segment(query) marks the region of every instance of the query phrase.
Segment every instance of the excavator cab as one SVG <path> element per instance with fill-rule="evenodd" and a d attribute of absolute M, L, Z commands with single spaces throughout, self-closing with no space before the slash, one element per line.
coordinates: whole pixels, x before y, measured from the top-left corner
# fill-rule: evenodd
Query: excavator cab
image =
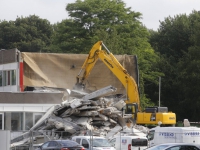
<path fill-rule="evenodd" d="M 138 108 L 138 104 L 134 103 L 132 104 L 126 104 L 125 113 L 126 114 L 132 114 L 132 121 L 135 122 L 136 122 L 137 118 Z"/>

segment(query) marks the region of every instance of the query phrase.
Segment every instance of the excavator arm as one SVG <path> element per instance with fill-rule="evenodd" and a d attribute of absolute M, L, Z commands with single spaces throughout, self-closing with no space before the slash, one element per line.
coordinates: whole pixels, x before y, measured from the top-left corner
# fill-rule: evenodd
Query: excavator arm
<path fill-rule="evenodd" d="M 127 105 L 129 109 L 131 109 L 129 113 L 131 113 L 135 114 L 133 118 L 135 118 L 136 120 L 137 112 L 140 111 L 140 103 L 139 99 L 138 88 L 136 83 L 134 79 L 129 75 L 127 71 L 118 61 L 115 57 L 106 47 L 103 43 L 102 41 L 98 41 L 91 49 L 87 58 L 82 66 L 81 70 L 80 71 L 77 76 L 76 88 L 83 88 L 85 85 L 85 81 L 89 75 L 94 66 L 98 59 L 100 59 L 112 72 L 119 80 L 122 83 L 126 90 L 127 94 L 127 100 L 125 101 Z M 102 50 L 102 48 L 103 47 L 107 50 Z M 131 105 L 128 106 L 128 103 L 129 104 Z"/>

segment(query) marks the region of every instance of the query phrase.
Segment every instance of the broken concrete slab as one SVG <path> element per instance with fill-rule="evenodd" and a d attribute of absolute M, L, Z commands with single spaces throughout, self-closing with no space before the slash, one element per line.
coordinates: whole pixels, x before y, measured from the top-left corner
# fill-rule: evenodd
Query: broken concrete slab
<path fill-rule="evenodd" d="M 116 91 L 117 89 L 114 87 L 110 85 L 111 86 L 108 86 L 93 92 L 88 94 L 81 98 L 84 100 L 86 100 L 98 98 L 101 96 L 101 97 L 104 96 L 106 95 L 104 94 L 112 93 Z"/>

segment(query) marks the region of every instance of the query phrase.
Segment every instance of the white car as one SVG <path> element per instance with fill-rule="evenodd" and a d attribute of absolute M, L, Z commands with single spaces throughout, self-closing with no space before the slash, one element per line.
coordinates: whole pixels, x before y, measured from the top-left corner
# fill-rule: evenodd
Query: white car
<path fill-rule="evenodd" d="M 156 145 L 152 147 L 145 149 L 148 150 L 200 150 L 200 144 L 190 143 L 164 143 L 166 144 L 162 144 Z"/>
<path fill-rule="evenodd" d="M 75 136 L 71 138 L 73 139 L 72 140 L 83 146 L 85 149 L 86 150 L 117 150 L 112 146 L 111 145 L 106 138 L 102 137 L 92 136 Z"/>

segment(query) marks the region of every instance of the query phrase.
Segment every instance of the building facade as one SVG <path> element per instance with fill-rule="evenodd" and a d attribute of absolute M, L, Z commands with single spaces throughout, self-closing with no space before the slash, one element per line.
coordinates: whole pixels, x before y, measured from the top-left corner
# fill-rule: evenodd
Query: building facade
<path fill-rule="evenodd" d="M 0 129 L 3 130 L 19 131 L 24 130 L 29 130 L 44 113 L 53 105 L 61 104 L 62 100 L 66 100 L 66 91 L 72 89 L 76 82 L 76 77 L 79 73 L 85 60 L 89 56 L 86 54 L 72 54 L 38 53 L 31 53 L 25 52 L 21 53 L 18 49 L 12 49 L 8 50 L 0 50 Z M 121 83 L 106 66 L 102 61 L 97 61 L 87 81 L 87 87 L 85 87 L 91 91 L 103 88 L 109 85 L 111 85 L 117 89 L 116 94 L 122 94 L 122 91 L 126 92 L 124 87 Z M 116 55 L 116 57 L 123 66 L 136 81 L 138 81 L 137 62 L 136 56 L 130 55 Z M 34 90 L 37 88 L 41 88 L 43 87 L 49 87 L 57 90 L 50 91 L 44 90 Z M 102 69 L 104 73 L 98 73 L 102 71 Z"/>
<path fill-rule="evenodd" d="M 2 92 L 6 91 L 4 92 L 10 91 L 14 92 L 21 91 L 24 89 L 20 87 L 23 85 L 23 64 L 20 60 L 20 54 L 19 50 L 15 49 L 6 50 L 2 49 L 4 50 L 0 50 L 0 91 Z"/>
<path fill-rule="evenodd" d="M 21 54 L 19 50 L 15 49 L 6 50 L 2 49 L 4 50 L 0 50 L 0 130 L 21 131 L 25 131 L 30 129 L 52 105 L 60 104 L 62 99 L 63 93 L 61 92 L 42 92 L 24 91 L 23 80 L 23 62 L 21 58 Z"/>

